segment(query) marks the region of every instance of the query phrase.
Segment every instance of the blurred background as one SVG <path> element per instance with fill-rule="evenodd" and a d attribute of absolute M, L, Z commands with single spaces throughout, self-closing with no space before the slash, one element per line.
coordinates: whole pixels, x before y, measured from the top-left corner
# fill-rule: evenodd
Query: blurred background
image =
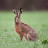
<path fill-rule="evenodd" d="M 20 9 L 18 8 L 23 8 L 25 10 L 48 10 L 48 0 L 0 0 L 0 10 L 11 10 L 13 8 Z"/>
<path fill-rule="evenodd" d="M 48 48 L 48 0 L 0 0 L 0 48 Z M 30 26 L 37 32 L 38 36 L 38 40 L 34 41 L 32 41 L 28 42 L 23 36 L 23 38 L 22 42 L 20 42 L 20 38 L 19 33 L 18 35 L 15 31 L 14 23 L 14 19 L 16 15 L 13 13 L 12 9 L 17 9 L 18 12 L 20 8 L 23 8 L 23 12 L 21 16 L 21 21 L 25 23 L 26 24 L 28 24 Z"/>

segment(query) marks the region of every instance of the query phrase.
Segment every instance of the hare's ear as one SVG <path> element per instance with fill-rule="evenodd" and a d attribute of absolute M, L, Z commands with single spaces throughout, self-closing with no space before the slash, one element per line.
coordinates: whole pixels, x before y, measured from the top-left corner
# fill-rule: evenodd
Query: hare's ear
<path fill-rule="evenodd" d="M 18 16 L 18 14 L 16 10 L 14 9 L 12 9 L 14 13 Z"/>
<path fill-rule="evenodd" d="M 21 16 L 23 9 L 24 8 L 20 8 L 19 14 L 19 18 Z"/>

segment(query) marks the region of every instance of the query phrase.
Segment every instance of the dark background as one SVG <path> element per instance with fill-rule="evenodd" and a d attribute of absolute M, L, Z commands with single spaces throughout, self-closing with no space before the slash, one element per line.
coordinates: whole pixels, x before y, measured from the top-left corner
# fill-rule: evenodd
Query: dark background
<path fill-rule="evenodd" d="M 23 8 L 25 10 L 48 10 L 48 0 L 0 0 L 0 10 L 11 10 L 13 8 L 20 9 L 18 8 Z"/>

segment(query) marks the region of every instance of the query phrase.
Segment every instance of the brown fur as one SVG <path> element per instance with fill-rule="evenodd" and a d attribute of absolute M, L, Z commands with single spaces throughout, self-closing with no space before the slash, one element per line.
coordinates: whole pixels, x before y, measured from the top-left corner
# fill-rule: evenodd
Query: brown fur
<path fill-rule="evenodd" d="M 24 23 L 20 21 L 20 16 L 16 16 L 18 17 L 15 17 L 15 30 L 20 36 L 20 40 L 22 40 L 23 36 L 27 39 L 25 40 L 31 41 L 32 40 L 33 41 L 37 39 L 38 37 L 37 33 L 35 32 L 33 28 L 31 28 L 28 24 L 24 24 Z M 21 13 L 20 12 L 20 14 L 21 14 Z"/>

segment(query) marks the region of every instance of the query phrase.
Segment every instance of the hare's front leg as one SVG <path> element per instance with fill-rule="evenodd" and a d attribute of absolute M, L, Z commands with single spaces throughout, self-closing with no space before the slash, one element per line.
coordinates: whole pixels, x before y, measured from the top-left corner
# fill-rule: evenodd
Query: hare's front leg
<path fill-rule="evenodd" d="M 23 36 L 20 35 L 20 41 L 22 41 Z"/>

